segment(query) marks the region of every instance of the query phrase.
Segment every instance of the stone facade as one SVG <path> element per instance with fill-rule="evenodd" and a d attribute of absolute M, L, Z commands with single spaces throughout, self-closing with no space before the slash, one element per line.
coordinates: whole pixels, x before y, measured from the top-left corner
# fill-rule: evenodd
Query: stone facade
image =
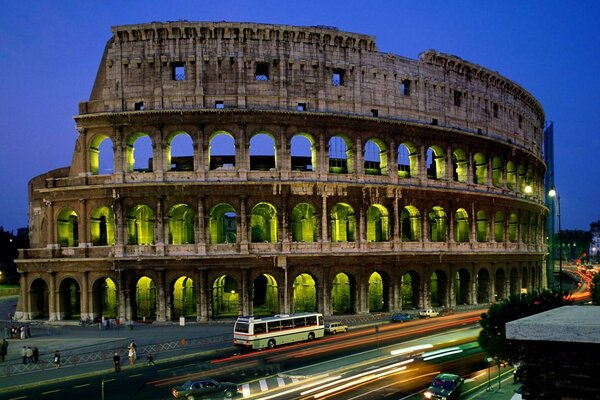
<path fill-rule="evenodd" d="M 17 315 L 23 319 L 98 318 L 102 313 L 129 320 L 147 316 L 161 322 L 185 315 L 204 321 L 228 315 L 249 315 L 256 311 L 291 312 L 313 308 L 324 313 L 393 311 L 408 307 L 488 303 L 518 292 L 546 287 L 543 177 L 545 170 L 541 149 L 544 114 L 539 102 L 518 85 L 492 71 L 450 55 L 428 50 L 415 60 L 379 52 L 372 36 L 343 32 L 331 27 L 302 27 L 240 23 L 171 22 L 112 27 L 89 101 L 81 103 L 75 121 L 79 132 L 71 165 L 33 178 L 29 185 L 30 248 L 20 253 L 21 293 Z M 150 138 L 152 158 L 145 169 L 136 168 L 135 154 L 139 138 Z M 171 146 L 176 137 L 189 138 L 189 155 L 172 158 Z M 270 140 L 270 153 L 257 155 L 252 146 L 256 138 Z M 100 168 L 102 151 L 112 153 L 109 173 Z M 231 141 L 230 150 L 220 154 L 215 142 L 223 138 Z M 185 291 L 191 292 L 192 312 L 184 312 Z M 117 306 L 107 312 L 110 295 Z"/>

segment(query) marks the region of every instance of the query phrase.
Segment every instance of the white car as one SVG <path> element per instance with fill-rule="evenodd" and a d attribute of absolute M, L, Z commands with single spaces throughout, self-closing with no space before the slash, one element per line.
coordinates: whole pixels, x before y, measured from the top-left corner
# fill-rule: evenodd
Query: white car
<path fill-rule="evenodd" d="M 348 328 L 348 326 L 343 324 L 340 322 L 332 322 L 330 323 L 326 323 L 325 326 L 325 332 L 334 334 L 340 332 L 345 333 L 343 332 L 347 332 Z"/>

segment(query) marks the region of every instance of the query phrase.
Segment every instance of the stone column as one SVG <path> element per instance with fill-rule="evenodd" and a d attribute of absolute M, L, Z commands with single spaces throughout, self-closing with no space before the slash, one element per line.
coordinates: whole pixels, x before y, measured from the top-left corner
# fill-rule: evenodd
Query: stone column
<path fill-rule="evenodd" d="M 427 149 L 424 144 L 420 146 L 419 163 L 419 167 L 420 171 L 419 176 L 419 185 L 422 187 L 427 180 Z"/>
<path fill-rule="evenodd" d="M 82 198 L 80 200 L 79 198 L 81 214 L 80 215 L 78 226 L 79 247 L 88 247 L 90 244 L 91 235 L 89 234 L 88 223 L 87 200 Z"/>
<path fill-rule="evenodd" d="M 399 197 L 398 191 L 394 191 L 393 208 L 394 206 L 393 215 L 394 219 L 393 244 L 394 249 L 398 251 L 401 241 L 402 243 L 401 230 L 400 218 L 399 203 Z"/>
<path fill-rule="evenodd" d="M 210 295 L 211 291 L 208 286 L 207 277 L 206 271 L 199 269 L 197 275 L 198 275 L 197 296 L 197 318 L 198 322 L 208 322 L 210 314 Z"/>
<path fill-rule="evenodd" d="M 204 196 L 201 195 L 197 197 L 196 201 L 197 205 L 196 225 L 195 230 L 195 242 L 196 240 L 198 254 L 206 254 L 206 246 L 208 243 L 208 236 L 206 230 L 205 220 L 204 201 Z"/>
<path fill-rule="evenodd" d="M 250 279 L 249 275 L 248 270 L 245 269 L 241 271 L 241 283 L 240 281 L 241 287 L 241 309 L 237 312 L 241 311 L 241 315 L 250 315 L 252 310 L 252 301 L 251 297 L 250 288 L 248 281 Z"/>
<path fill-rule="evenodd" d="M 154 241 L 157 255 L 165 255 L 165 237 L 163 228 L 164 224 L 165 214 L 164 216 L 163 206 L 164 198 L 160 195 L 156 200 L 156 212 L 154 228 Z"/>
<path fill-rule="evenodd" d="M 90 302 L 89 283 L 88 284 L 89 272 L 87 271 L 82 271 L 81 276 L 80 301 L 80 311 L 81 319 L 88 319 L 92 320 L 94 316 L 90 311 L 91 308 L 89 302 Z"/>
<path fill-rule="evenodd" d="M 112 140 L 113 146 L 113 153 L 114 157 L 113 164 L 114 171 L 113 176 L 116 183 L 124 183 L 124 173 L 128 171 L 128 167 L 125 154 L 127 154 L 126 149 L 127 145 L 122 136 L 122 128 L 116 126 L 113 130 Z"/>
<path fill-rule="evenodd" d="M 117 280 L 116 287 L 117 285 L 118 305 L 118 313 L 117 318 L 121 323 L 125 319 L 130 319 L 131 313 L 129 298 L 129 289 L 125 282 L 121 269 L 117 269 Z"/>
<path fill-rule="evenodd" d="M 468 155 L 469 158 L 467 164 L 467 183 L 472 184 L 476 183 L 475 182 L 474 175 L 474 170 L 473 165 L 475 161 L 473 157 L 472 151 L 469 150 Z"/>
<path fill-rule="evenodd" d="M 164 269 L 157 269 L 158 274 L 157 301 L 157 306 L 158 310 L 156 317 L 159 322 L 166 322 L 166 292 L 165 273 Z"/>
<path fill-rule="evenodd" d="M 328 217 L 327 200 L 327 196 L 324 192 L 324 187 L 321 196 L 322 203 L 321 208 L 321 241 L 322 251 L 330 248 L 325 244 L 330 242 L 328 231 Z"/>
<path fill-rule="evenodd" d="M 49 296 L 48 300 L 49 310 L 49 321 L 55 321 L 60 320 L 60 311 L 58 306 L 59 304 L 59 294 L 58 290 L 56 286 L 56 279 L 55 272 L 50 271 L 48 275 L 49 281 Z"/>

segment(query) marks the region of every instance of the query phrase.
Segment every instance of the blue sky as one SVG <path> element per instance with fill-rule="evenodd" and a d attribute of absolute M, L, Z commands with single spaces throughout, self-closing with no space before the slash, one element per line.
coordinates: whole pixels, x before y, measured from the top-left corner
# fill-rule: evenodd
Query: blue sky
<path fill-rule="evenodd" d="M 330 25 L 343 30 L 376 36 L 379 51 L 416 59 L 421 52 L 430 49 L 452 54 L 495 71 L 519 84 L 534 95 L 544 107 L 547 119 L 555 123 L 555 179 L 561 201 L 561 220 L 563 229 L 589 229 L 589 223 L 600 219 L 600 186 L 593 180 L 600 175 L 597 153 L 600 149 L 598 121 L 600 117 L 600 2 L 596 1 L 432 1 L 312 1 L 149 1 L 48 1 L 8 0 L 0 4 L 0 174 L 3 190 L 0 199 L 0 225 L 9 230 L 27 226 L 27 182 L 33 177 L 53 169 L 69 165 L 77 134 L 72 117 L 77 114 L 78 102 L 88 100 L 103 49 L 114 25 L 173 20 L 252 22 L 298 25 Z"/>

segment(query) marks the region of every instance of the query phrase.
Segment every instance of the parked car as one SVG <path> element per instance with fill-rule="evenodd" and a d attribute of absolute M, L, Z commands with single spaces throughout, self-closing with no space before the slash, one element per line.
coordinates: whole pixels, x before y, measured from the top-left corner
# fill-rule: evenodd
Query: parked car
<path fill-rule="evenodd" d="M 409 314 L 403 313 L 395 313 L 397 314 L 393 314 L 391 318 L 391 322 L 406 322 L 412 320 L 413 320 L 413 316 Z"/>
<path fill-rule="evenodd" d="M 419 316 L 422 318 L 426 318 L 437 317 L 439 314 L 440 313 L 430 308 L 428 309 L 426 309 L 419 312 Z"/>
<path fill-rule="evenodd" d="M 345 333 L 343 332 L 347 332 L 348 328 L 348 326 L 343 324 L 340 322 L 333 322 L 329 323 L 325 323 L 325 332 L 334 334 L 340 332 Z"/>
<path fill-rule="evenodd" d="M 187 381 L 181 386 L 172 388 L 172 394 L 174 398 L 179 398 L 187 400 L 205 399 L 210 396 L 211 398 L 220 393 L 226 398 L 232 398 L 240 393 L 235 383 L 225 382 L 220 382 L 209 378 L 210 379 L 192 380 Z"/>
<path fill-rule="evenodd" d="M 431 399 L 458 400 L 464 383 L 464 379 L 458 375 L 447 373 L 441 373 L 435 377 L 428 388 L 424 393 L 425 399 Z"/>

